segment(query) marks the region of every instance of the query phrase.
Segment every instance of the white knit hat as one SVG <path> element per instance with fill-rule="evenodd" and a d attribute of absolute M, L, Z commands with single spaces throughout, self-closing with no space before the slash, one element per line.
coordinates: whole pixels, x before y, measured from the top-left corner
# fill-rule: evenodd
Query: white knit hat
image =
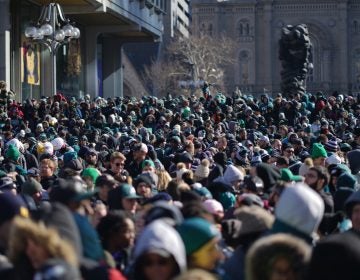
<path fill-rule="evenodd" d="M 276 219 L 308 235 L 312 235 L 316 232 L 324 214 L 324 202 L 318 193 L 317 193 L 304 183 L 298 183 L 285 188 L 282 194 L 275 210 L 275 215 Z"/>
<path fill-rule="evenodd" d="M 209 176 L 210 170 L 209 168 L 210 164 L 209 160 L 207 159 L 203 159 L 201 163 L 196 169 L 194 175 L 199 178 L 201 179 L 206 178 Z"/>
<path fill-rule="evenodd" d="M 332 156 L 327 157 L 325 161 L 328 165 L 335 164 L 339 164 L 341 163 L 341 159 L 338 155 L 334 153 L 335 154 L 330 155 Z"/>
<path fill-rule="evenodd" d="M 224 177 L 224 181 L 228 184 L 232 185 L 234 181 L 243 181 L 244 179 L 244 175 L 238 168 L 233 165 L 228 165 L 230 166 L 227 166 L 226 170 L 223 177 Z"/>
<path fill-rule="evenodd" d="M 61 149 L 65 144 L 65 141 L 60 137 L 58 137 L 54 139 L 51 142 L 51 143 L 53 146 L 55 151 L 57 151 Z"/>

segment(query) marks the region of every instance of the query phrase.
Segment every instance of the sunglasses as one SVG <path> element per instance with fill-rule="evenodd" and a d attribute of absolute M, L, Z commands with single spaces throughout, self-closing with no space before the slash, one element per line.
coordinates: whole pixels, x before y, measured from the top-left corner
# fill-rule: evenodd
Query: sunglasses
<path fill-rule="evenodd" d="M 293 155 L 294 151 L 295 150 L 285 150 L 285 152 L 290 153 L 292 153 Z"/>
<path fill-rule="evenodd" d="M 118 162 L 113 164 L 115 164 L 115 166 L 119 167 L 120 166 L 124 166 L 124 163 L 120 163 Z"/>

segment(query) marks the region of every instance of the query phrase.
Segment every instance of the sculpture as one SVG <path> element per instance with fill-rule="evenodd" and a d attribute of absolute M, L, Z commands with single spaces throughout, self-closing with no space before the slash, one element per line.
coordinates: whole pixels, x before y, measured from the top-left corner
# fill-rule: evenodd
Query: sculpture
<path fill-rule="evenodd" d="M 312 45 L 310 41 L 308 29 L 304 23 L 296 26 L 288 25 L 283 28 L 281 38 L 279 41 L 279 58 L 281 61 L 282 66 L 281 77 L 281 90 L 284 96 L 288 96 L 297 93 L 305 93 L 306 89 L 306 80 L 309 70 L 313 69 L 312 58 Z"/>

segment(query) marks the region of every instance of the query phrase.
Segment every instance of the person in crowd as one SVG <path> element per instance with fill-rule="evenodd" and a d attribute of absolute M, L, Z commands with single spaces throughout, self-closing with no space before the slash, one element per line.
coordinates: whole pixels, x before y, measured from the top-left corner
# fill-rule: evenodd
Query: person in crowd
<path fill-rule="evenodd" d="M 325 208 L 323 200 L 318 193 L 303 183 L 299 183 L 286 187 L 282 193 L 275 209 L 275 220 L 271 230 L 272 233 L 285 233 L 293 235 L 302 239 L 309 244 L 315 243 L 318 238 L 317 233 L 318 228 L 323 217 Z"/>
<path fill-rule="evenodd" d="M 99 191 L 96 194 L 97 199 L 101 200 L 105 205 L 107 205 L 109 196 L 109 192 L 117 187 L 119 184 L 111 175 L 107 174 L 102 174 L 96 178 L 95 184 L 95 188 Z"/>
<path fill-rule="evenodd" d="M 218 229 L 212 224 L 206 220 L 202 218 L 196 217 L 192 217 L 194 218 L 185 219 L 183 223 L 177 227 L 177 229 L 183 241 L 185 246 L 188 265 L 191 268 L 198 268 L 213 272 L 215 272 L 217 268 L 219 263 L 224 257 L 218 246 L 218 242 L 220 241 L 220 233 Z"/>
<path fill-rule="evenodd" d="M 81 279 L 78 267 L 79 261 L 73 247 L 59 236 L 56 230 L 47 228 L 44 224 L 34 222 L 31 220 L 18 217 L 14 220 L 10 233 L 8 258 L 13 262 L 16 276 L 20 279 L 41 279 L 46 275 L 56 275 L 57 279 L 70 279 L 79 280 Z"/>
<path fill-rule="evenodd" d="M 110 161 L 110 168 L 104 173 L 109 174 L 114 177 L 114 179 L 120 182 L 127 182 L 127 171 L 124 169 L 126 158 L 121 152 L 114 152 L 111 154 Z"/>
<path fill-rule="evenodd" d="M 132 185 L 126 184 L 120 184 L 119 186 L 113 189 L 108 192 L 108 198 L 107 203 L 110 210 L 123 210 L 128 213 L 129 216 L 133 217 L 136 213 L 138 209 L 139 204 L 138 203 L 139 200 L 143 198 L 143 197 L 138 195 L 135 190 L 135 189 Z"/>
<path fill-rule="evenodd" d="M 107 215 L 102 218 L 97 226 L 97 230 L 103 246 L 104 250 L 110 253 L 116 264 L 116 268 L 125 273 L 129 267 L 131 255 L 131 249 L 133 248 L 135 240 L 135 226 L 133 220 L 124 212 L 117 210 L 113 210 L 115 211 L 110 211 Z"/>
<path fill-rule="evenodd" d="M 333 213 L 334 211 L 334 205 L 333 196 L 329 193 L 325 192 L 324 188 L 328 185 L 330 177 L 326 168 L 322 166 L 315 166 L 310 168 L 308 172 L 305 175 L 305 183 L 318 193 L 322 198 L 324 200 L 325 206 L 325 213 Z"/>
<path fill-rule="evenodd" d="M 214 87 L 207 83 L 201 96 L 173 94 L 162 97 L 148 96 L 136 97 L 92 98 L 87 93 L 83 98 L 67 97 L 60 93 L 46 98 L 19 101 L 0 97 L 0 253 L 0 279 L 3 257 L 8 248 L 9 229 L 16 215 L 27 212 L 38 222 L 57 228 L 61 236 L 65 236 L 77 253 L 83 279 L 105 279 L 113 277 L 113 272 L 123 270 L 131 279 L 134 267 L 138 268 L 136 277 L 143 279 L 170 278 L 185 273 L 186 267 L 177 254 L 165 245 L 169 240 L 162 241 L 159 251 L 152 241 L 150 248 L 142 235 L 159 218 L 180 229 L 183 227 L 192 231 L 179 231 L 184 240 L 190 269 L 203 268 L 222 277 L 235 275 L 233 266 L 223 266 L 233 255 L 240 258 L 238 268 L 244 263 L 244 251 L 250 251 L 252 243 L 260 237 L 257 230 L 239 235 L 256 224 L 247 225 L 247 220 L 236 217 L 237 210 L 257 207 L 274 214 L 275 220 L 270 233 L 288 233 L 314 245 L 318 233 L 323 236 L 341 232 L 347 239 L 347 232 L 357 235 L 359 230 L 357 218 L 357 192 L 360 186 L 359 150 L 360 146 L 360 97 L 350 93 L 333 92 L 321 93 L 269 94 L 258 97 L 249 93 L 213 93 Z M 135 233 L 134 249 L 142 241 L 145 249 L 135 256 L 134 263 L 123 255 L 127 242 L 133 244 L 129 220 L 116 225 L 126 228 L 124 243 L 108 232 L 112 227 L 105 226 L 106 237 L 99 237 L 95 229 L 107 215 L 109 209 L 122 210 L 134 221 Z M 292 267 L 292 258 L 287 263 L 280 259 L 268 265 L 273 277 L 281 277 L 281 267 L 289 268 L 285 274 L 296 277 L 297 273 Z M 68 211 L 67 223 L 71 220 L 77 234 L 71 235 L 64 224 L 65 212 L 57 212 L 59 204 Z M 37 272 L 41 278 L 57 262 L 52 259 Z M 173 221 L 175 216 L 172 206 L 185 215 L 185 221 Z M 174 237 L 173 230 L 161 225 L 150 231 L 156 232 L 160 229 Z M 102 267 L 106 276 L 99 277 L 91 268 L 94 263 L 97 268 Z M 8 196 L 12 203 L 8 204 L 1 200 L 2 195 Z M 5 271 L 12 273 L 14 264 L 7 260 L 10 270 Z M 305 177 L 305 183 L 293 183 L 301 179 L 297 175 Z M 19 206 L 13 201 L 19 198 L 25 207 Z M 24 279 L 34 277 L 34 272 L 29 272 Z M 203 203 L 209 203 L 207 212 Z M 102 245 L 110 252 L 105 254 Z M 220 229 L 224 238 L 219 235 Z"/>
<path fill-rule="evenodd" d="M 311 247 L 301 239 L 287 234 L 277 234 L 259 239 L 250 249 L 246 257 L 246 279 L 253 280 L 291 279 L 298 280 L 303 280 L 307 279 L 307 268 L 310 261 L 311 253 Z M 319 279 L 326 279 L 324 278 L 316 278 Z"/>
<path fill-rule="evenodd" d="M 40 173 L 40 178 L 41 178 L 40 182 L 43 188 L 46 190 L 50 189 L 54 184 L 57 178 L 56 174 L 57 166 L 56 162 L 53 159 L 45 158 L 44 159 L 40 161 L 40 167 L 39 165 Z"/>
<path fill-rule="evenodd" d="M 134 251 L 134 262 L 130 272 L 130 279 L 149 280 L 169 280 L 185 271 L 187 267 L 185 247 L 183 242 L 178 232 L 171 226 L 161 219 L 152 222 L 146 227 L 138 239 Z"/>

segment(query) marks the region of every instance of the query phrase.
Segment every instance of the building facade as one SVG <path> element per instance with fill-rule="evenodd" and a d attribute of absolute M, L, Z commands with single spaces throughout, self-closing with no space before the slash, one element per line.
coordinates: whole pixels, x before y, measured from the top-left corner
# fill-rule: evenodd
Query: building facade
<path fill-rule="evenodd" d="M 313 48 L 313 70 L 309 75 L 306 83 L 308 91 L 316 91 L 321 90 L 330 92 L 337 90 L 345 93 L 350 92 L 360 92 L 360 0 L 324 0 L 320 1 L 308 0 L 230 0 L 226 1 L 212 0 L 192 0 L 192 9 L 193 29 L 195 34 L 205 33 L 212 36 L 218 36 L 223 33 L 237 41 L 236 63 L 227 69 L 225 83 L 228 91 L 238 87 L 244 92 L 261 93 L 265 91 L 274 92 L 280 92 L 280 77 L 281 65 L 278 57 L 279 47 L 278 42 L 280 38 L 282 27 L 288 25 L 307 24 Z"/>
<path fill-rule="evenodd" d="M 80 29 L 81 33 L 80 38 L 60 47 L 57 53 L 57 91 L 66 95 L 80 97 L 85 94 L 89 94 L 93 97 L 98 96 L 107 97 L 122 96 L 124 89 L 124 71 L 122 53 L 123 45 L 130 42 L 148 42 L 161 41 L 163 32 L 163 18 L 166 0 L 131 0 L 127 1 L 117 0 L 102 1 L 98 0 L 56 0 L 62 7 L 66 17 Z M 17 99 L 37 98 L 52 95 L 50 71 L 51 63 L 49 51 L 42 45 L 29 41 L 24 35 L 25 28 L 31 24 L 36 22 L 39 17 L 42 6 L 55 1 L 39 0 L 0 0 L 0 80 L 5 80 L 8 84 L 17 94 Z M 126 89 L 132 88 L 131 85 L 125 85 Z"/>
<path fill-rule="evenodd" d="M 168 42 L 177 35 L 182 35 L 180 36 L 188 37 L 190 33 L 191 22 L 190 7 L 190 0 L 168 0 L 166 6 L 166 14 L 164 17 L 164 38 L 163 42 L 166 44 Z"/>

